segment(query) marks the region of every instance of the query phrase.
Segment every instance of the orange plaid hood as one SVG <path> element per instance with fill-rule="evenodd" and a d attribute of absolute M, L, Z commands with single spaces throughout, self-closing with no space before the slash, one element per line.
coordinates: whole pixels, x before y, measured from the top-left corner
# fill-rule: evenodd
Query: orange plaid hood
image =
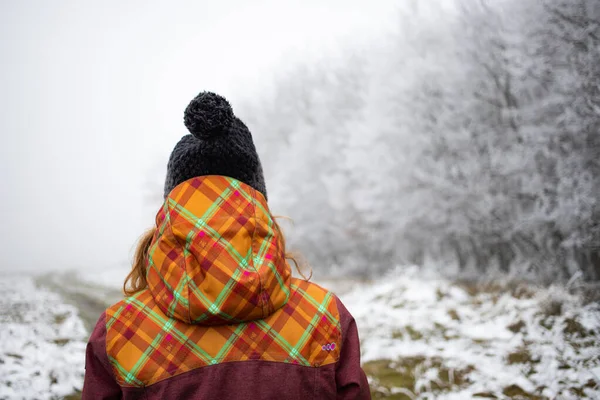
<path fill-rule="evenodd" d="M 224 325 L 265 318 L 286 304 L 290 294 L 291 270 L 285 259 L 284 248 L 281 235 L 271 215 L 265 197 L 253 188 L 235 179 L 222 176 L 202 176 L 183 182 L 170 192 L 156 218 L 156 232 L 148 251 L 147 264 L 147 278 L 149 291 L 160 309 L 168 316 L 189 324 L 208 325 Z"/>

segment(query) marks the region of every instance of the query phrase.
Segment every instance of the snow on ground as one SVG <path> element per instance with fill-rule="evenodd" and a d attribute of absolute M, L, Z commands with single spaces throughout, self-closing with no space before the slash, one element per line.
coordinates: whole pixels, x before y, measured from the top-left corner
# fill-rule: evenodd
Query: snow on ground
<path fill-rule="evenodd" d="M 543 289 L 525 285 L 486 287 L 455 283 L 432 273 L 426 274 L 412 267 L 398 269 L 371 284 L 350 280 L 317 281 L 338 294 L 357 320 L 362 345 L 362 360 L 370 381 L 374 398 L 405 399 L 441 399 L 452 400 L 476 398 L 516 399 L 600 399 L 600 305 L 596 303 L 585 304 L 577 297 L 560 288 Z M 89 327 L 94 324 L 104 307 L 118 299 L 127 268 L 114 268 L 95 272 L 55 274 L 40 278 L 0 276 L 0 289 L 4 295 L 0 301 L 0 399 L 42 399 L 61 398 L 82 388 L 85 345 L 88 335 L 82 321 Z"/>
<path fill-rule="evenodd" d="M 64 304 L 64 300 L 58 295 L 46 289 L 37 287 L 32 277 L 1 275 L 0 280 L 0 342 L 0 399 L 55 399 L 67 396 L 81 389 L 84 369 L 85 348 L 88 335 L 75 307 Z"/>
<path fill-rule="evenodd" d="M 339 296 L 357 320 L 362 344 L 362 360 L 371 382 L 375 398 L 416 399 L 522 398 L 527 399 L 600 399 L 600 305 L 596 303 L 584 305 L 579 298 L 557 288 L 542 289 L 525 286 L 481 289 L 474 286 L 456 284 L 433 274 L 423 275 L 415 268 L 400 268 L 374 284 L 358 284 Z"/>

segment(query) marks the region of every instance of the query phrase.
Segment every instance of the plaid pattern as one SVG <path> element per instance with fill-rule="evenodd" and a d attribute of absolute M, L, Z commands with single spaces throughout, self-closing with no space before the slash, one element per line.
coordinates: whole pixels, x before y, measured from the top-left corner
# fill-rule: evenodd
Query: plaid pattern
<path fill-rule="evenodd" d="M 273 361 L 315 367 L 334 363 L 339 359 L 341 335 L 337 305 L 333 295 L 315 284 L 293 278 L 290 298 L 286 305 L 266 318 L 233 325 L 209 326 L 192 325 L 167 317 L 155 303 L 149 291 L 144 291 L 109 308 L 107 312 L 107 353 L 119 385 L 137 387 L 150 385 L 179 374 L 205 366 L 234 361 L 259 360 Z"/>
<path fill-rule="evenodd" d="M 339 358 L 341 339 L 340 322 L 335 297 L 329 292 L 315 284 L 292 278 L 290 268 L 285 259 L 281 241 L 263 196 L 252 188 L 234 179 L 217 176 L 195 178 L 180 185 L 171 192 L 157 218 L 157 233 L 149 250 L 148 277 L 149 288 L 110 307 L 107 311 L 106 349 L 119 385 L 137 387 L 150 385 L 176 375 L 205 366 L 234 361 L 262 360 L 316 367 L 336 362 Z"/>
<path fill-rule="evenodd" d="M 222 176 L 206 176 L 192 179 L 179 185 L 170 194 L 156 218 L 157 232 L 149 250 L 147 279 L 150 291 L 166 315 L 190 323 L 200 323 L 204 325 L 216 325 L 241 322 L 265 317 L 285 304 L 289 296 L 289 280 L 292 274 L 285 260 L 284 249 L 263 195 L 251 187 L 235 179 Z"/>

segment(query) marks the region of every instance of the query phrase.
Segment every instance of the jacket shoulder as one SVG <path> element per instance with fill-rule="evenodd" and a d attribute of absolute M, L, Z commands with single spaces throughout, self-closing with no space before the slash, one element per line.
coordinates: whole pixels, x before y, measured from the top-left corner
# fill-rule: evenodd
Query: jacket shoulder
<path fill-rule="evenodd" d="M 291 289 L 296 290 L 311 296 L 316 300 L 323 300 L 327 297 L 336 297 L 334 293 L 316 283 L 296 278 L 291 278 Z"/>
<path fill-rule="evenodd" d="M 323 322 L 327 318 L 333 326 L 333 333 L 339 333 L 342 315 L 339 305 L 340 303 L 338 297 L 331 291 L 315 283 L 300 279 L 292 278 L 291 288 L 297 297 L 301 297 L 302 301 L 296 300 L 299 306 L 303 306 L 308 309 L 316 315 L 322 315 Z"/>
<path fill-rule="evenodd" d="M 337 330 L 337 338 L 340 342 L 340 348 L 343 341 L 343 336 L 350 330 L 352 325 L 355 325 L 355 319 L 338 296 L 331 291 L 315 283 L 300 279 L 292 278 L 292 288 L 308 296 L 313 304 L 319 304 L 319 311 L 323 312 L 326 310 L 326 315 L 330 316 L 335 323 Z"/>
<path fill-rule="evenodd" d="M 127 297 L 110 306 L 105 311 L 106 327 L 108 330 L 115 320 L 123 317 L 123 314 L 130 314 L 133 309 L 140 310 L 146 306 L 151 297 L 151 295 L 147 289 L 135 294 L 129 297 Z"/>
<path fill-rule="evenodd" d="M 340 311 L 338 305 L 340 302 L 338 297 L 331 291 L 315 283 L 300 279 L 292 278 L 290 286 L 293 292 L 300 294 L 304 298 L 306 302 L 317 307 L 317 311 L 322 313 L 326 312 L 327 316 L 332 317 L 332 319 L 338 322 L 340 321 Z"/>

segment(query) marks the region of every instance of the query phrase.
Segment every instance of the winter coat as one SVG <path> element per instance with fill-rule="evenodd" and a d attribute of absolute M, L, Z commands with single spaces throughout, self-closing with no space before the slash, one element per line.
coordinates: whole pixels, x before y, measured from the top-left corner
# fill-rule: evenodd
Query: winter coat
<path fill-rule="evenodd" d="M 146 263 L 148 288 L 108 308 L 98 321 L 87 346 L 83 399 L 356 399 L 370 399 L 368 383 L 360 365 L 359 339 L 354 318 L 334 294 L 313 283 L 294 278 L 285 258 L 282 237 L 275 224 L 263 195 L 242 182 L 224 176 L 206 176 L 192 179 L 179 185 L 170 193 L 156 219 L 156 232 L 149 248 Z"/>

